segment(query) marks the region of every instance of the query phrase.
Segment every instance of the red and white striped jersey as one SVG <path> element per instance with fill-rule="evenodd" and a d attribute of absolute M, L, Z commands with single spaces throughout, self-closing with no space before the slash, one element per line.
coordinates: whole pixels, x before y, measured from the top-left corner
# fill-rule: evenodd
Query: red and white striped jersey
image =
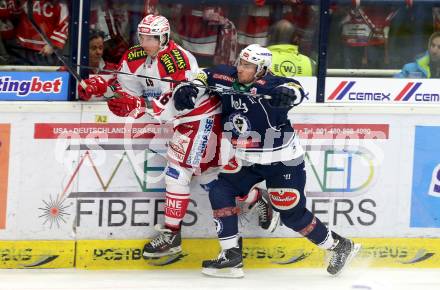
<path fill-rule="evenodd" d="M 126 75 L 118 74 L 116 81 L 110 83 L 114 91 L 122 90 L 132 95 L 143 97 L 151 104 L 151 108 L 146 109 L 148 113 L 162 122 L 173 122 L 174 126 L 180 124 L 199 120 L 221 112 L 221 104 L 217 98 L 202 97 L 197 102 L 194 109 L 181 111 L 176 110 L 172 98 L 172 89 L 177 85 L 174 83 L 161 81 L 154 79 L 147 79 Z M 150 76 L 156 78 L 165 78 L 178 81 L 188 80 L 189 81 L 193 80 L 199 72 L 199 68 L 194 56 L 171 40 L 166 48 L 159 52 L 155 58 L 148 57 L 141 46 L 135 46 L 129 49 L 122 58 L 120 65 L 119 71 L 127 73 L 146 76 Z"/>
<path fill-rule="evenodd" d="M 365 46 L 384 45 L 388 37 L 391 21 L 397 13 L 397 9 L 392 7 L 361 6 L 350 10 L 348 14 L 342 22 L 342 40 L 349 46 Z"/>
<path fill-rule="evenodd" d="M 35 0 L 33 3 L 33 17 L 38 26 L 43 30 L 54 46 L 59 48 L 63 48 L 68 38 L 68 24 L 69 17 L 67 5 L 59 1 L 43 0 Z M 25 1 L 21 8 L 21 13 L 19 19 L 19 23 L 16 29 L 17 41 L 22 46 L 33 50 L 40 51 L 46 44 L 35 29 L 33 27 L 26 14 L 27 10 Z"/>
<path fill-rule="evenodd" d="M 204 56 L 214 56 L 215 54 L 217 40 L 219 28 L 219 24 L 210 23 L 207 18 L 207 14 L 210 9 L 217 10 L 216 13 L 222 13 L 221 8 L 215 7 L 209 7 L 200 9 L 196 9 L 189 7 L 183 7 L 182 11 L 179 15 L 176 26 L 177 30 L 176 31 L 182 41 L 183 46 L 194 54 Z"/>
<path fill-rule="evenodd" d="M 253 5 L 243 7 L 243 17 L 240 18 L 238 28 L 238 43 L 240 47 L 244 47 L 248 45 L 256 43 L 262 46 L 266 46 L 268 34 L 270 24 L 271 7 L 267 5 L 260 7 Z"/>
<path fill-rule="evenodd" d="M 176 15 L 175 19 L 176 27 L 176 31 L 182 43 L 183 47 L 195 55 L 208 58 L 215 63 L 222 63 L 233 64 L 236 59 L 237 37 L 237 31 L 233 22 L 227 18 L 227 11 L 225 7 L 217 6 L 205 6 L 193 7 L 183 6 Z M 174 9 L 178 8 L 181 5 L 176 5 Z"/>

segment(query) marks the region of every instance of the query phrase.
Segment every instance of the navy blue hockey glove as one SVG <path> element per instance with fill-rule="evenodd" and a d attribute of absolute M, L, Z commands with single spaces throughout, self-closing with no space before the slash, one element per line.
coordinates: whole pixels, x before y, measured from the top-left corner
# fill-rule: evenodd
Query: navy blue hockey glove
<path fill-rule="evenodd" d="M 195 101 L 197 97 L 199 91 L 197 87 L 192 84 L 178 84 L 180 85 L 176 86 L 173 92 L 174 103 L 175 107 L 178 111 L 181 111 L 187 109 L 193 109 L 195 105 Z"/>
<path fill-rule="evenodd" d="M 273 107 L 281 108 L 292 107 L 298 105 L 296 101 L 298 100 L 298 90 L 297 90 L 293 88 L 283 86 L 279 86 L 275 88 L 270 92 L 271 99 L 269 100 L 269 104 Z"/>

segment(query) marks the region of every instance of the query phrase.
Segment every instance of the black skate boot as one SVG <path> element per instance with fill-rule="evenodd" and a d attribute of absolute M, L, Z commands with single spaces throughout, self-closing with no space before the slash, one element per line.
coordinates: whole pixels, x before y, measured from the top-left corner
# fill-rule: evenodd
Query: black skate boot
<path fill-rule="evenodd" d="M 202 273 L 206 275 L 215 277 L 234 278 L 240 278 L 244 277 L 242 252 L 240 247 L 236 247 L 225 250 L 222 250 L 217 259 L 213 260 L 206 260 L 202 262 Z"/>
<path fill-rule="evenodd" d="M 163 228 L 159 225 L 155 225 L 155 229 L 160 232 L 157 236 L 144 246 L 143 251 L 143 256 L 147 258 L 168 256 L 180 253 L 182 251 L 181 246 L 181 236 L 180 231 L 174 232 L 169 229 Z"/>
<path fill-rule="evenodd" d="M 336 275 L 340 274 L 343 269 L 350 263 L 354 256 L 356 256 L 362 246 L 359 244 L 354 244 L 352 240 L 344 238 L 333 232 L 332 231 L 332 235 L 335 241 L 335 245 L 330 249 L 330 257 L 329 264 L 327 268 L 327 272 L 332 275 Z"/>
<path fill-rule="evenodd" d="M 265 230 L 269 231 L 271 233 L 276 229 L 279 224 L 280 216 L 279 212 L 273 210 L 271 203 L 269 201 L 267 191 L 262 189 L 257 189 L 260 191 L 260 195 L 258 199 L 253 206 L 258 214 L 259 226 Z"/>

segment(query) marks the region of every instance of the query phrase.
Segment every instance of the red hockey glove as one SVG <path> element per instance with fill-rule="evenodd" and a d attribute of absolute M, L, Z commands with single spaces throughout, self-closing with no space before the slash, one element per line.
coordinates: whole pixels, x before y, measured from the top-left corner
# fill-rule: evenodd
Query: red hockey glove
<path fill-rule="evenodd" d="M 260 7 L 264 6 L 265 4 L 265 0 L 255 0 L 255 4 Z"/>
<path fill-rule="evenodd" d="M 104 95 L 107 90 L 107 82 L 100 76 L 95 76 L 93 77 L 85 80 L 83 81 L 87 84 L 87 88 L 85 90 L 79 83 L 78 87 L 78 91 L 80 99 L 83 100 L 88 101 L 93 95 L 100 96 Z"/>
<path fill-rule="evenodd" d="M 132 116 L 134 118 L 139 118 L 145 114 L 145 100 L 141 97 L 133 96 L 125 92 L 117 92 L 117 97 L 107 100 L 107 104 L 110 110 L 116 115 L 122 117 Z"/>

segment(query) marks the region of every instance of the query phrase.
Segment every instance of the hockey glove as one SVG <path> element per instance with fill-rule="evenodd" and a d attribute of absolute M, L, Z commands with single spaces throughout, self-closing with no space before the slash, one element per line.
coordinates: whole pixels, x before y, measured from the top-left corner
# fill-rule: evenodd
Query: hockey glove
<path fill-rule="evenodd" d="M 176 110 L 181 111 L 185 109 L 193 109 L 195 105 L 195 101 L 199 92 L 198 88 L 192 84 L 180 84 L 174 88 L 173 95 L 174 103 Z"/>
<path fill-rule="evenodd" d="M 83 81 L 87 84 L 87 88 L 85 90 L 79 83 L 78 88 L 78 90 L 79 96 L 81 100 L 88 101 L 93 95 L 100 96 L 104 95 L 106 93 L 107 89 L 107 82 L 100 76 L 95 76 L 93 77 L 85 80 Z"/>
<path fill-rule="evenodd" d="M 117 96 L 107 101 L 107 104 L 111 112 L 112 112 L 116 115 L 121 117 L 125 117 L 130 116 L 137 119 L 145 114 L 145 100 L 141 97 L 133 96 L 125 92 L 117 92 Z"/>
<path fill-rule="evenodd" d="M 268 102 L 273 107 L 292 107 L 300 104 L 302 100 L 302 93 L 300 88 L 295 86 L 288 86 L 283 85 L 276 87 L 272 90 L 270 94 L 271 98 Z"/>

